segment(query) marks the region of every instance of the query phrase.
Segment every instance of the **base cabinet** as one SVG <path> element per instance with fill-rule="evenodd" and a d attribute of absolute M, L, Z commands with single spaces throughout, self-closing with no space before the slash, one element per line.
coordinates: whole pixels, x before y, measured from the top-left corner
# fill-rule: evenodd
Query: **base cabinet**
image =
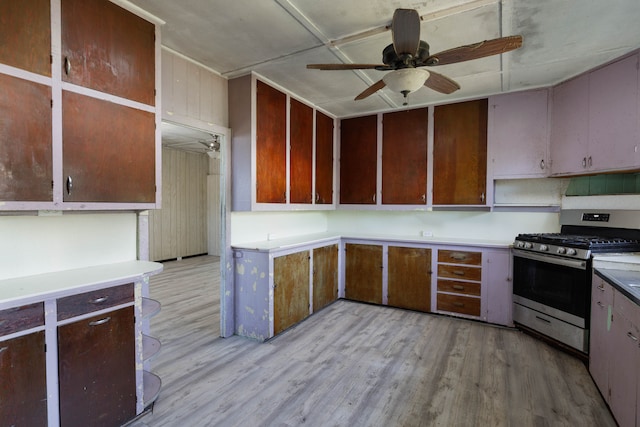
<path fill-rule="evenodd" d="M 396 307 L 426 312 L 431 312 L 431 262 L 432 252 L 430 248 L 421 248 L 389 246 L 388 251 L 388 274 L 387 278 L 388 300 L 388 305 Z"/>
<path fill-rule="evenodd" d="M 338 299 L 338 244 L 312 249 L 313 269 L 313 288 L 312 311 L 316 312 Z"/>
<path fill-rule="evenodd" d="M 347 243 L 345 246 L 345 297 L 352 300 L 377 304 L 382 304 L 383 300 L 382 284 L 383 260 L 383 249 L 382 245 L 372 245 Z"/>
<path fill-rule="evenodd" d="M 274 282 L 273 288 L 274 302 L 274 334 L 277 334 L 299 322 L 309 315 L 310 308 L 309 287 L 310 260 L 309 251 L 303 251 L 274 258 L 274 266 L 273 270 Z"/>
<path fill-rule="evenodd" d="M 437 283 L 437 311 L 449 312 L 478 317 L 481 316 L 481 307 L 482 253 L 478 252 L 451 250 L 438 250 Z"/>

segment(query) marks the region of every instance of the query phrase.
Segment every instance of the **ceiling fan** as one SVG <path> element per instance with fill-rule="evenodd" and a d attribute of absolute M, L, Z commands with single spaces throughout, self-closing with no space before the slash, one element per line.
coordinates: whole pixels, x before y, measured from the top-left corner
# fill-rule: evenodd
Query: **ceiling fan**
<path fill-rule="evenodd" d="M 387 85 L 392 91 L 402 93 L 405 99 L 404 105 L 407 105 L 406 99 L 408 94 L 417 90 L 424 85 L 429 88 L 444 94 L 450 94 L 461 88 L 459 84 L 444 75 L 422 68 L 456 63 L 504 53 L 522 47 L 522 36 L 518 35 L 498 38 L 469 45 L 461 46 L 430 55 L 429 46 L 425 41 L 420 40 L 420 17 L 417 11 L 412 9 L 396 9 L 394 13 L 391 26 L 392 38 L 392 44 L 385 47 L 382 53 L 383 64 L 308 64 L 307 69 L 332 70 L 342 70 L 373 69 L 381 71 L 391 71 L 380 80 L 374 83 L 356 97 L 356 101 L 366 98 Z"/>

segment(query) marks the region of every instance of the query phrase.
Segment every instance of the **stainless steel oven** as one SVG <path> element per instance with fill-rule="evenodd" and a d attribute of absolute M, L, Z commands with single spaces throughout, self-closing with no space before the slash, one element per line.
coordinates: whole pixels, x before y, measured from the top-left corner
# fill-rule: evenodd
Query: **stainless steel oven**
<path fill-rule="evenodd" d="M 521 234 L 516 237 L 513 249 L 513 312 L 514 322 L 523 328 L 543 335 L 583 353 L 588 353 L 591 287 L 592 283 L 592 254 L 606 252 L 623 252 L 640 251 L 640 214 L 636 211 L 583 211 L 569 210 L 560 213 L 561 233 Z"/>

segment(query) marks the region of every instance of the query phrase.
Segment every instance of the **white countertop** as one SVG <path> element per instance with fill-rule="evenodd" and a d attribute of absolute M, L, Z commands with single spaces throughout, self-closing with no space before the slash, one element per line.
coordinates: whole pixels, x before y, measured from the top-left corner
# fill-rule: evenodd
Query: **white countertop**
<path fill-rule="evenodd" d="M 135 280 L 143 276 L 155 274 L 163 270 L 163 265 L 155 262 L 141 261 L 129 261 L 125 262 L 89 267 L 22 277 L 0 280 L 0 310 L 3 309 L 45 300 L 62 297 Z"/>
<path fill-rule="evenodd" d="M 295 236 L 271 240 L 243 243 L 231 244 L 232 248 L 237 249 L 263 251 L 285 250 L 299 246 L 304 246 L 318 244 L 328 242 L 339 239 L 381 241 L 402 243 L 423 244 L 455 245 L 507 249 L 512 245 L 513 241 L 460 238 L 425 236 L 405 236 L 378 234 L 358 234 L 336 233 L 318 233 L 312 234 Z"/>
<path fill-rule="evenodd" d="M 640 253 L 629 253 L 617 254 L 595 254 L 593 258 L 593 267 L 596 269 L 612 269 L 619 270 L 640 271 Z"/>

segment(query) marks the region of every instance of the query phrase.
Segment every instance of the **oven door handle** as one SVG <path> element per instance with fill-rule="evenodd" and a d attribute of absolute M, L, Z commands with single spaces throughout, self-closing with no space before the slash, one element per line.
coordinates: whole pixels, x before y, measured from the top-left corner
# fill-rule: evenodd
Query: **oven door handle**
<path fill-rule="evenodd" d="M 538 261 L 548 263 L 564 266 L 577 269 L 586 270 L 586 261 L 582 260 L 569 259 L 565 258 L 558 257 L 546 255 L 541 255 L 513 248 L 512 251 L 514 256 Z"/>

